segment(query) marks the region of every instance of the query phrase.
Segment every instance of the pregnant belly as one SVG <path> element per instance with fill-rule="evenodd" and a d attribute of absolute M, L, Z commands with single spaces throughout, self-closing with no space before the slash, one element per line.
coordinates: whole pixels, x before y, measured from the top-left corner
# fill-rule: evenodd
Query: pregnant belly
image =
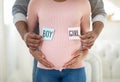
<path fill-rule="evenodd" d="M 47 59 L 48 60 L 52 63 L 54 64 L 55 68 L 62 68 L 63 65 L 71 59 L 72 59 L 73 56 L 72 55 L 75 51 L 79 49 L 81 45 L 80 40 L 73 40 L 63 39 L 61 40 L 57 39 L 53 39 L 55 40 L 47 41 L 43 41 L 42 46 L 41 44 L 40 48 L 45 55 Z"/>

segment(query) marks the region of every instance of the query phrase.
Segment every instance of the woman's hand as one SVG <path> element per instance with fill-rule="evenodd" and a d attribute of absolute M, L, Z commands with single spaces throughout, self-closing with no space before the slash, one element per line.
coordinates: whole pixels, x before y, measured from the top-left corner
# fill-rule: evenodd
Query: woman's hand
<path fill-rule="evenodd" d="M 63 67 L 66 68 L 72 68 L 77 67 L 75 66 L 79 64 L 81 60 L 83 60 L 88 53 L 88 52 L 87 48 L 86 50 L 81 50 L 80 49 L 76 50 L 72 55 L 73 55 L 73 58 L 69 61 L 66 63 L 65 63 Z"/>
<path fill-rule="evenodd" d="M 51 62 L 47 60 L 44 53 L 40 50 L 36 50 L 34 51 L 30 50 L 30 52 L 34 58 L 36 58 L 38 61 L 39 62 L 43 65 L 48 68 L 51 68 L 55 66 L 51 63 Z"/>
<path fill-rule="evenodd" d="M 24 36 L 24 40 L 25 40 L 27 47 L 28 45 L 29 50 L 33 57 L 37 59 L 37 61 L 44 65 L 46 67 L 50 68 L 54 67 L 54 65 L 46 59 L 45 55 L 44 54 L 41 50 L 38 50 L 38 48 L 42 42 L 42 36 L 39 35 L 34 33 L 26 33 Z"/>

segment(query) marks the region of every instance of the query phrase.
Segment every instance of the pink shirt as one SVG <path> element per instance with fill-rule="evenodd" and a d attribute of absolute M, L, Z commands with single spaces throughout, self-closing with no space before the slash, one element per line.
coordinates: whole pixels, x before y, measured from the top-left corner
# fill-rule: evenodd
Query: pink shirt
<path fill-rule="evenodd" d="M 43 42 L 41 46 L 40 44 L 40 48 L 46 56 L 47 59 L 55 65 L 55 68 L 53 69 L 63 69 L 63 67 L 62 66 L 71 59 L 72 59 L 73 56 L 71 55 L 73 54 L 75 50 L 79 49 L 81 45 L 80 39 L 72 40 L 69 39 L 69 35 L 68 28 L 74 28 L 79 27 L 79 28 L 82 32 L 86 32 L 89 31 L 90 27 L 90 16 L 91 8 L 88 0 L 67 0 L 63 2 L 56 2 L 53 0 L 31 0 L 29 4 L 28 11 L 28 24 L 30 31 L 34 29 L 37 23 L 39 23 L 40 33 L 41 35 L 42 33 L 42 29 L 47 28 L 54 29 L 53 37 L 52 40 L 43 40 Z M 38 67 L 43 68 L 44 68 L 48 69 L 42 65 L 43 64 L 38 63 Z M 79 64 L 75 67 L 77 68 L 81 67 L 81 60 Z"/>

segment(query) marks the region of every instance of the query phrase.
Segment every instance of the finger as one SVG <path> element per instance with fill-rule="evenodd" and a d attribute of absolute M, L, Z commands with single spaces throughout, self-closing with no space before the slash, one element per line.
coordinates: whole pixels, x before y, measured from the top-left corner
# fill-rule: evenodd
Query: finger
<path fill-rule="evenodd" d="M 73 59 L 69 61 L 69 62 L 65 63 L 63 67 L 66 68 L 72 64 L 74 62 L 70 62 L 73 61 Z"/>
<path fill-rule="evenodd" d="M 37 59 L 40 63 L 46 67 L 51 68 L 55 66 L 51 63 L 45 58 L 39 57 L 41 58 L 37 58 Z"/>
<path fill-rule="evenodd" d="M 42 44 L 42 41 L 34 39 L 28 39 L 26 42 L 27 46 L 29 47 L 38 48 L 40 44 L 41 42 Z"/>
<path fill-rule="evenodd" d="M 91 38 L 93 37 L 89 36 L 83 39 L 81 39 L 81 41 L 82 43 L 86 43 L 90 41 L 90 39 L 93 39 Z"/>
<path fill-rule="evenodd" d="M 30 47 L 28 46 L 30 50 L 35 51 L 37 48 Z"/>
<path fill-rule="evenodd" d="M 41 41 L 41 39 L 31 38 L 33 37 L 27 37 L 26 42 L 29 43 L 27 42 L 32 43 L 40 43 Z"/>
<path fill-rule="evenodd" d="M 89 42 L 89 39 L 87 38 L 83 40 L 81 40 L 82 44 Z"/>
<path fill-rule="evenodd" d="M 54 65 L 46 59 L 45 54 L 41 51 L 39 51 L 41 56 L 44 63 L 46 63 L 47 66 L 54 67 Z"/>
<path fill-rule="evenodd" d="M 47 60 L 46 60 L 45 56 L 41 55 L 40 52 L 36 51 L 33 52 L 35 53 L 31 54 L 43 65 L 49 68 L 52 68 L 54 65 Z"/>
<path fill-rule="evenodd" d="M 65 63 L 63 67 L 67 67 L 75 63 L 76 61 L 77 63 L 77 59 L 79 56 L 72 58 L 71 60 L 66 63 Z"/>
<path fill-rule="evenodd" d="M 65 68 L 69 68 L 70 66 L 70 68 L 76 66 L 77 62 L 78 64 L 80 60 L 81 61 L 88 53 L 88 49 L 84 50 L 82 50 L 80 54 L 81 55 L 77 55 L 79 56 L 73 58 L 64 65 Z"/>
<path fill-rule="evenodd" d="M 27 45 L 28 46 L 32 46 L 30 47 L 37 46 L 39 43 L 40 45 L 41 40 L 36 39 L 31 37 L 31 36 L 30 32 L 26 38 L 26 41 L 25 41 Z M 37 45 L 32 45 L 35 44 Z"/>
<path fill-rule="evenodd" d="M 92 46 L 88 46 L 87 49 L 91 49 Z"/>
<path fill-rule="evenodd" d="M 76 61 L 75 63 L 68 65 L 65 67 L 63 68 L 73 68 L 77 63 Z"/>
<path fill-rule="evenodd" d="M 88 47 L 84 46 L 83 45 L 81 51 L 88 49 Z"/>
<path fill-rule="evenodd" d="M 83 45 L 87 45 L 85 44 L 89 45 L 87 44 L 92 43 L 95 41 L 95 38 L 91 36 L 92 37 L 87 38 L 83 40 L 81 40 L 82 44 Z"/>
<path fill-rule="evenodd" d="M 85 44 L 83 45 L 81 50 L 84 50 L 89 49 L 93 46 L 92 42 L 91 44 Z"/>
<path fill-rule="evenodd" d="M 35 39 L 29 39 L 28 42 L 35 44 L 40 44 L 41 40 Z"/>
<path fill-rule="evenodd" d="M 65 65 L 65 68 L 71 68 L 75 66 L 76 66 L 77 63 L 79 63 L 79 58 L 81 56 L 79 56 L 75 58 L 71 61 L 71 62 Z"/>
<path fill-rule="evenodd" d="M 85 39 L 90 37 L 91 36 L 91 32 L 88 32 L 84 34 L 79 37 L 84 40 Z"/>
<path fill-rule="evenodd" d="M 87 46 L 89 43 L 89 39 L 85 39 L 87 40 L 81 41 L 81 44 L 82 48 L 87 47 Z"/>
<path fill-rule="evenodd" d="M 94 42 L 94 39 L 90 39 L 85 43 L 86 42 L 82 43 L 82 48 L 87 47 L 89 49 L 93 46 Z"/>
<path fill-rule="evenodd" d="M 41 45 L 39 44 L 28 43 L 27 45 L 28 45 L 30 49 L 30 47 L 33 48 L 37 48 Z"/>
<path fill-rule="evenodd" d="M 94 45 L 93 41 L 91 44 L 90 42 L 87 46 L 88 50 L 89 49 Z"/>
<path fill-rule="evenodd" d="M 86 39 L 87 35 L 82 35 L 79 37 L 83 40 Z"/>
<path fill-rule="evenodd" d="M 38 40 L 42 38 L 43 37 L 39 35 L 34 33 L 29 33 L 31 34 L 27 36 L 35 39 L 39 39 Z"/>
<path fill-rule="evenodd" d="M 93 37 L 89 38 L 87 43 L 89 44 L 90 43 L 94 43 L 95 39 L 96 38 Z"/>
<path fill-rule="evenodd" d="M 95 41 L 95 36 L 94 38 L 91 34 L 91 36 L 86 37 L 88 38 L 82 39 L 81 38 L 81 42 L 84 44 L 88 44 Z"/>
<path fill-rule="evenodd" d="M 41 62 L 44 66 L 51 68 L 55 66 L 45 58 L 43 58 Z"/>
<path fill-rule="evenodd" d="M 80 49 L 76 50 L 72 55 L 74 57 L 78 57 L 76 56 L 80 55 Z"/>

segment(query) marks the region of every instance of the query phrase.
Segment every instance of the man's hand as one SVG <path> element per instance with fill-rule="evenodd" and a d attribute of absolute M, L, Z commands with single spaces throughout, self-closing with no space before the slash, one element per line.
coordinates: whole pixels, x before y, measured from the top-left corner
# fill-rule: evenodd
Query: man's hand
<path fill-rule="evenodd" d="M 40 43 L 42 43 L 42 36 L 38 35 L 34 33 L 27 33 L 24 35 L 24 39 L 26 43 L 26 44 L 29 48 L 29 49 L 34 51 L 35 50 L 40 46 Z"/>
<path fill-rule="evenodd" d="M 73 58 L 66 63 L 65 63 L 63 67 L 66 68 L 72 68 L 77 67 L 75 66 L 79 64 L 81 60 L 83 60 L 88 53 L 88 50 L 79 50 L 81 49 L 77 50 L 72 54 L 73 56 Z"/>
<path fill-rule="evenodd" d="M 93 30 L 86 33 L 83 33 L 81 37 L 79 38 L 81 38 L 82 46 L 83 49 L 90 49 L 93 45 L 97 38 L 101 32 L 104 26 L 103 22 L 97 21 L 92 24 Z"/>
<path fill-rule="evenodd" d="M 39 61 L 37 62 L 39 62 L 45 66 L 46 67 L 50 68 L 54 67 L 54 65 L 46 59 L 46 58 L 44 54 L 41 50 L 37 50 L 40 45 L 42 42 L 42 36 L 38 35 L 34 33 L 26 33 L 26 36 L 25 34 L 24 39 L 26 43 L 29 48 L 29 50 L 33 57 Z"/>
<path fill-rule="evenodd" d="M 93 45 L 98 36 L 98 35 L 93 32 L 95 31 L 90 31 L 80 36 L 82 45 L 82 49 L 84 50 L 85 49 L 90 49 Z"/>
<path fill-rule="evenodd" d="M 19 22 L 15 22 L 17 23 L 15 24 L 17 28 L 17 29 L 21 36 L 23 40 L 25 40 L 26 45 L 29 47 L 30 52 L 32 55 L 34 57 L 42 64 L 47 67 L 52 68 L 50 67 L 54 67 L 54 65 L 47 60 L 45 56 L 42 52 L 43 51 L 36 51 L 38 52 L 34 51 L 37 50 L 40 45 L 42 41 L 42 36 L 38 35 L 34 33 L 28 33 L 28 26 L 26 22 L 22 21 L 17 21 Z"/>
<path fill-rule="evenodd" d="M 54 65 L 46 59 L 45 54 L 40 50 L 36 50 L 34 51 L 30 50 L 30 52 L 34 58 L 36 58 L 38 61 L 39 62 L 42 64 L 46 67 L 50 68 L 54 67 Z"/>

